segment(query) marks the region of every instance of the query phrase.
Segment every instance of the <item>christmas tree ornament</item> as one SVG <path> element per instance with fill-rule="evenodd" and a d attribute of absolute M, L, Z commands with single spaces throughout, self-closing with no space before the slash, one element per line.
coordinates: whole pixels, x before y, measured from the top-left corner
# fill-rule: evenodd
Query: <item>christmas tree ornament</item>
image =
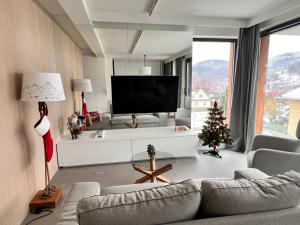
<path fill-rule="evenodd" d="M 213 107 L 208 109 L 209 113 L 209 118 L 205 121 L 206 125 L 204 125 L 201 131 L 202 132 L 198 134 L 198 138 L 203 141 L 203 146 L 209 145 L 208 146 L 213 149 L 208 151 L 207 151 L 202 154 L 210 154 L 215 156 L 219 158 L 223 158 L 219 155 L 219 150 L 218 152 L 217 148 L 221 143 L 228 144 L 232 145 L 233 139 L 231 138 L 230 129 L 229 129 L 227 124 L 223 122 L 227 119 L 223 115 L 223 109 L 220 107 L 218 107 L 217 101 L 215 101 Z"/>

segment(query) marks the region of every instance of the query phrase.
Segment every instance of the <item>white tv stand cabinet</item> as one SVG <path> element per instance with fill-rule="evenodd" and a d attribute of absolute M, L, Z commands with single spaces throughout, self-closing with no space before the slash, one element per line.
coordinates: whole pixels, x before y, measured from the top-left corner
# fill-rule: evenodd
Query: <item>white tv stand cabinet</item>
<path fill-rule="evenodd" d="M 78 166 L 98 164 L 111 163 L 130 162 L 136 153 L 147 151 L 147 145 L 152 144 L 155 146 L 156 150 L 169 153 L 176 157 L 194 157 L 198 148 L 198 133 L 194 131 L 174 131 L 174 127 L 156 127 L 154 128 L 119 129 L 113 130 L 106 130 L 103 138 L 95 138 L 96 131 L 86 131 L 76 140 L 72 140 L 70 136 L 65 136 L 56 144 L 59 167 L 63 167 Z"/>

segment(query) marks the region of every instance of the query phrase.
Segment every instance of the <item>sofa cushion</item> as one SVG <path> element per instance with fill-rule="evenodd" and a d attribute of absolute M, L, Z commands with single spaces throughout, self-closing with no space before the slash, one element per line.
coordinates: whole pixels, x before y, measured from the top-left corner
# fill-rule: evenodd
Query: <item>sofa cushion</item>
<path fill-rule="evenodd" d="M 159 123 L 159 118 L 153 115 L 138 115 L 136 116 L 137 122 L 138 123 L 144 123 L 142 124 L 149 123 Z"/>
<path fill-rule="evenodd" d="M 95 195 L 99 195 L 100 193 L 100 184 L 96 182 L 78 182 L 80 183 L 75 183 L 71 188 L 67 197 L 66 198 L 65 202 L 78 202 L 80 199 L 88 197 Z"/>
<path fill-rule="evenodd" d="M 162 224 L 174 222 L 190 220 L 194 218 L 199 208 L 201 198 L 200 191 L 200 186 L 192 180 L 188 180 L 183 182 L 139 191 L 130 192 L 122 194 L 112 194 L 101 196 L 95 196 L 88 198 L 82 199 L 77 206 L 77 212 L 78 220 L 80 225 L 97 225 L 101 224 L 112 225 L 118 224 L 119 225 Z"/>
<path fill-rule="evenodd" d="M 67 203 L 66 201 L 62 207 L 57 221 L 57 225 L 78 225 L 78 222 L 76 214 L 76 210 L 78 202 L 71 202 Z"/>
<path fill-rule="evenodd" d="M 100 184 L 96 182 L 81 182 L 79 183 L 75 183 L 72 187 L 60 211 L 57 222 L 57 225 L 78 225 L 78 222 L 76 214 L 76 210 L 79 199 L 80 200 L 83 198 L 89 197 L 95 195 L 99 195 L 100 193 Z"/>
<path fill-rule="evenodd" d="M 241 179 L 235 180 L 207 180 L 202 182 L 202 193 L 201 214 L 208 217 L 215 216 L 224 216 L 248 213 L 260 212 L 295 207 L 300 203 L 300 174 L 294 171 L 290 171 L 285 173 L 270 177 L 271 178 L 252 180 Z"/>
<path fill-rule="evenodd" d="M 132 116 L 127 116 L 121 115 L 123 116 L 115 116 L 111 118 L 111 124 L 114 125 L 125 124 L 134 122 L 132 120 Z"/>

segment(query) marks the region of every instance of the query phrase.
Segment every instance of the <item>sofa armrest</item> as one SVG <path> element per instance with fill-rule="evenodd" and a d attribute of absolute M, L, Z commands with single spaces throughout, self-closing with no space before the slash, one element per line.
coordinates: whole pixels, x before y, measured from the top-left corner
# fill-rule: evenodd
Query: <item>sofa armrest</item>
<path fill-rule="evenodd" d="M 248 179 L 264 179 L 270 177 L 265 173 L 263 172 L 258 169 L 254 168 L 245 168 L 247 169 L 236 170 L 234 173 L 234 179 L 239 179 L 243 178 Z"/>
<path fill-rule="evenodd" d="M 251 151 L 263 148 L 269 149 L 273 149 L 282 151 L 293 152 L 300 146 L 300 140 L 286 138 L 270 136 L 266 135 L 259 135 L 255 136 L 251 147 Z"/>
<path fill-rule="evenodd" d="M 167 126 L 167 122 L 168 116 L 167 118 L 167 113 L 154 113 L 155 116 L 159 118 L 159 121 L 160 127 L 165 127 Z"/>
<path fill-rule="evenodd" d="M 299 172 L 300 172 L 300 153 L 294 153 L 288 152 L 269 149 L 258 149 L 258 150 L 254 152 L 251 166 L 252 168 L 256 168 L 270 175 L 272 175 L 292 170 Z"/>
<path fill-rule="evenodd" d="M 111 129 L 111 114 L 107 112 L 103 113 L 102 114 L 102 125 L 104 130 Z"/>

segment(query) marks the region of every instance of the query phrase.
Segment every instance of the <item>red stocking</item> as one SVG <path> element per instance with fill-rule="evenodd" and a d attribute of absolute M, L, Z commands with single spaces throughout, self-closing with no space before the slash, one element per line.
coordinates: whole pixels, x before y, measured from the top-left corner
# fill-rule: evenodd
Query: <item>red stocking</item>
<path fill-rule="evenodd" d="M 36 131 L 39 135 L 43 137 L 44 147 L 46 160 L 48 163 L 51 159 L 53 154 L 53 141 L 50 130 L 50 123 L 47 117 L 48 116 L 43 116 L 35 125 L 34 127 Z"/>

